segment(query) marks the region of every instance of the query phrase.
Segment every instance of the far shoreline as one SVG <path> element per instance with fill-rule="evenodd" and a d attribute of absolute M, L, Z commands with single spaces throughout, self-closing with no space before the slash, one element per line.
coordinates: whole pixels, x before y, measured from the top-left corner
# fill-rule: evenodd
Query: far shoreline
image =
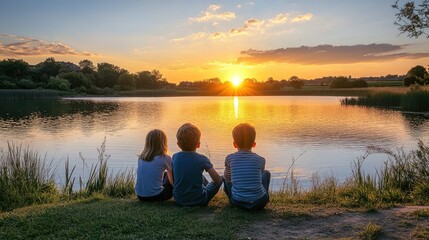
<path fill-rule="evenodd" d="M 19 89 L 0 89 L 0 99 L 27 99 L 50 98 L 75 98 L 88 97 L 92 98 L 103 97 L 175 97 L 212 96 L 332 96 L 345 97 L 362 96 L 367 94 L 372 91 L 380 89 L 379 87 L 363 88 L 353 88 L 331 89 L 327 87 L 323 88 L 312 88 L 310 85 L 309 88 L 299 89 L 294 89 L 290 88 L 277 90 L 254 90 L 250 95 L 242 92 L 237 94 L 226 94 L 218 92 L 188 89 L 184 90 L 180 89 L 141 90 L 125 91 L 119 91 L 112 94 L 83 94 L 45 89 L 33 89 L 29 90 Z M 394 87 L 383 87 L 385 91 Z"/>

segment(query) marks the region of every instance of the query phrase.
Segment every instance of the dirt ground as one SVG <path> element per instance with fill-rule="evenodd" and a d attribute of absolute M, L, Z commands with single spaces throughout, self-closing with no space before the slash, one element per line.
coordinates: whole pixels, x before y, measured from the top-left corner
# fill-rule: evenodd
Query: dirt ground
<path fill-rule="evenodd" d="M 239 239 L 429 239 L 429 206 L 408 206 L 367 212 L 361 211 L 352 212 L 350 211 L 324 212 L 318 213 L 313 211 L 310 215 L 288 217 L 283 216 L 265 221 L 258 222 L 241 231 L 239 235 Z M 363 234 L 369 223 L 382 227 L 378 234 L 373 238 L 365 238 Z"/>

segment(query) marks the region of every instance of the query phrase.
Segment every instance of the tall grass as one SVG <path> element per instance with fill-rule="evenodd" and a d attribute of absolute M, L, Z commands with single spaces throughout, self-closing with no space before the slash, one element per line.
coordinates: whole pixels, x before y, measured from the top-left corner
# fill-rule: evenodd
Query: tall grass
<path fill-rule="evenodd" d="M 418 112 L 425 111 L 429 111 L 429 91 L 425 89 L 416 88 L 409 91 L 405 93 L 385 92 L 377 92 L 371 93 L 365 96 L 346 98 L 340 100 L 342 105 L 354 105 L 374 107 L 395 108 L 399 108 L 405 111 L 414 111 Z"/>
<path fill-rule="evenodd" d="M 6 152 L 0 149 L 0 211 L 10 210 L 28 205 L 51 202 L 63 199 L 67 200 L 90 196 L 94 194 L 102 194 L 112 197 L 128 197 L 134 194 L 135 173 L 132 169 L 121 172 L 108 174 L 109 170 L 107 165 L 107 161 L 110 156 L 106 153 L 105 138 L 101 146 L 98 150 L 99 155 L 97 163 L 90 168 L 87 177 L 82 175 L 78 176 L 80 183 L 80 187 L 78 190 L 74 189 L 76 176 L 74 176 L 76 166 L 71 167 L 68 157 L 64 166 L 65 182 L 58 186 L 55 183 L 54 177 L 56 173 L 37 152 L 31 150 L 28 146 L 26 147 L 9 143 Z"/>
<path fill-rule="evenodd" d="M 429 147 L 420 140 L 416 150 L 409 152 L 405 152 L 402 148 L 392 151 L 385 149 L 373 147 L 369 147 L 366 153 L 354 161 L 352 165 L 352 174 L 345 182 L 341 183 L 332 175 L 320 177 L 318 173 L 314 173 L 311 178 L 311 186 L 305 189 L 299 185 L 294 173 L 292 165 L 286 172 L 285 179 L 287 179 L 287 184 L 278 192 L 272 194 L 276 203 L 288 202 L 312 204 L 333 204 L 350 207 L 361 207 L 372 208 L 376 207 L 407 203 L 418 204 L 429 204 Z M 380 169 L 376 169 L 376 173 L 372 175 L 365 173 L 363 166 L 367 158 L 372 154 L 381 154 L 388 157 Z M 294 160 L 292 164 L 296 164 Z"/>
<path fill-rule="evenodd" d="M 102 193 L 112 197 L 126 197 L 130 196 L 134 194 L 134 189 L 135 175 L 133 170 L 126 170 L 123 172 L 119 172 L 116 174 L 111 173 L 110 176 L 108 173 L 109 171 L 107 163 L 110 155 L 106 153 L 106 140 L 105 138 L 100 148 L 97 149 L 98 153 L 98 160 L 96 164 L 91 165 L 86 182 L 84 183 L 84 176 L 79 176 L 80 188 L 78 192 L 75 193 L 78 195 L 82 195 L 86 196 L 91 195 L 95 193 Z M 85 158 L 80 154 L 81 159 L 84 163 L 83 168 L 84 166 L 83 173 L 85 172 Z"/>
<path fill-rule="evenodd" d="M 5 153 L 1 150 L 0 163 L 0 211 L 8 210 L 32 204 L 43 203 L 54 201 L 58 197 L 58 192 L 55 185 L 54 177 L 54 173 L 44 159 L 41 158 L 39 154 L 28 147 L 23 148 L 22 145 L 16 145 L 8 142 L 7 152 Z"/>
<path fill-rule="evenodd" d="M 280 191 L 271 193 L 273 204 L 283 203 L 330 204 L 351 207 L 362 207 L 371 208 L 382 206 L 407 203 L 418 204 L 429 204 L 429 147 L 423 141 L 419 141 L 416 150 L 409 152 L 399 149 L 395 151 L 373 147 L 369 147 L 366 154 L 356 159 L 352 166 L 352 175 L 344 182 L 340 184 L 333 174 L 321 177 L 318 173 L 314 173 L 311 178 L 311 187 L 303 188 L 294 170 L 294 165 L 298 158 L 293 160 L 293 162 L 286 172 L 283 186 Z M 135 173 L 132 169 L 116 173 L 110 172 L 107 163 L 110 156 L 106 153 L 105 139 L 98 151 L 98 162 L 92 165 L 87 173 L 88 177 L 84 180 L 85 176 L 74 176 L 76 166 L 71 167 L 68 158 L 64 163 L 65 181 L 57 190 L 53 177 L 55 173 L 46 162 L 38 153 L 20 145 L 9 144 L 5 152 L 1 151 L 0 160 L 0 211 L 8 210 L 28 205 L 55 201 L 62 199 L 73 199 L 90 196 L 94 194 L 115 197 L 128 197 L 134 194 Z M 387 158 L 383 166 L 372 175 L 364 173 L 363 166 L 368 156 L 375 153 L 384 154 Z M 80 183 L 79 189 L 74 189 L 76 177 Z"/>

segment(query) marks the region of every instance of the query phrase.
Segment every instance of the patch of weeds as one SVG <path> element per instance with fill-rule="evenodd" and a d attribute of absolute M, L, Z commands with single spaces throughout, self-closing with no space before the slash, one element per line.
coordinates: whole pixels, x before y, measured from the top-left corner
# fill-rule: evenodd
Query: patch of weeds
<path fill-rule="evenodd" d="M 429 228 L 425 228 L 421 226 L 417 226 L 413 231 L 411 236 L 414 238 L 421 239 L 429 239 Z"/>
<path fill-rule="evenodd" d="M 402 221 L 400 221 L 398 225 L 399 227 L 408 228 L 414 227 L 414 224 L 408 221 L 404 220 Z"/>
<path fill-rule="evenodd" d="M 410 214 L 412 215 L 410 216 L 413 216 L 415 218 L 420 219 L 429 217 L 429 209 L 418 209 L 420 210 L 416 210 Z"/>
<path fill-rule="evenodd" d="M 382 228 L 380 225 L 370 222 L 366 226 L 363 231 L 358 234 L 359 238 L 359 239 L 366 240 L 373 240 L 377 239 L 380 235 L 382 230 Z"/>

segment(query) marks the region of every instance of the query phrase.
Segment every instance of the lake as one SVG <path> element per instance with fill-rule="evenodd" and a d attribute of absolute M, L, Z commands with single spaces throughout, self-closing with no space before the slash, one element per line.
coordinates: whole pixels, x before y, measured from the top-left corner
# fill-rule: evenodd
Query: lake
<path fill-rule="evenodd" d="M 232 144 L 232 129 L 239 123 L 246 122 L 255 126 L 257 133 L 254 151 L 266 159 L 266 168 L 272 172 L 272 187 L 277 190 L 282 183 L 285 173 L 295 158 L 294 170 L 303 186 L 308 185 L 311 175 L 317 171 L 320 176 L 333 174 L 341 181 L 351 175 L 351 163 L 365 153 L 367 146 L 375 146 L 390 149 L 401 147 L 409 151 L 416 148 L 418 138 L 426 142 L 429 138 L 429 120 L 417 115 L 405 114 L 399 111 L 351 106 L 341 106 L 340 101 L 341 97 L 305 97 L 295 96 L 243 97 L 170 97 L 148 98 L 89 98 L 22 100 L 2 100 L 0 107 L 0 147 L 5 148 L 8 142 L 27 145 L 36 150 L 57 168 L 57 181 L 62 182 L 64 160 L 68 157 L 72 165 L 77 165 L 75 175 L 82 174 L 83 163 L 80 153 L 89 166 L 96 161 L 98 154 L 97 150 L 105 138 L 107 152 L 110 156 L 109 165 L 114 172 L 128 168 L 136 168 L 137 155 L 143 150 L 145 136 L 149 130 L 156 128 L 164 130 L 169 140 L 169 150 L 171 154 L 178 152 L 175 135 L 178 128 L 184 123 L 189 122 L 199 127 L 202 133 L 201 146 L 197 151 L 208 156 L 218 171 L 223 173 L 225 156 L 235 151 Z M 369 174 L 386 160 L 387 156 L 375 153 L 366 160 L 364 167 Z"/>

